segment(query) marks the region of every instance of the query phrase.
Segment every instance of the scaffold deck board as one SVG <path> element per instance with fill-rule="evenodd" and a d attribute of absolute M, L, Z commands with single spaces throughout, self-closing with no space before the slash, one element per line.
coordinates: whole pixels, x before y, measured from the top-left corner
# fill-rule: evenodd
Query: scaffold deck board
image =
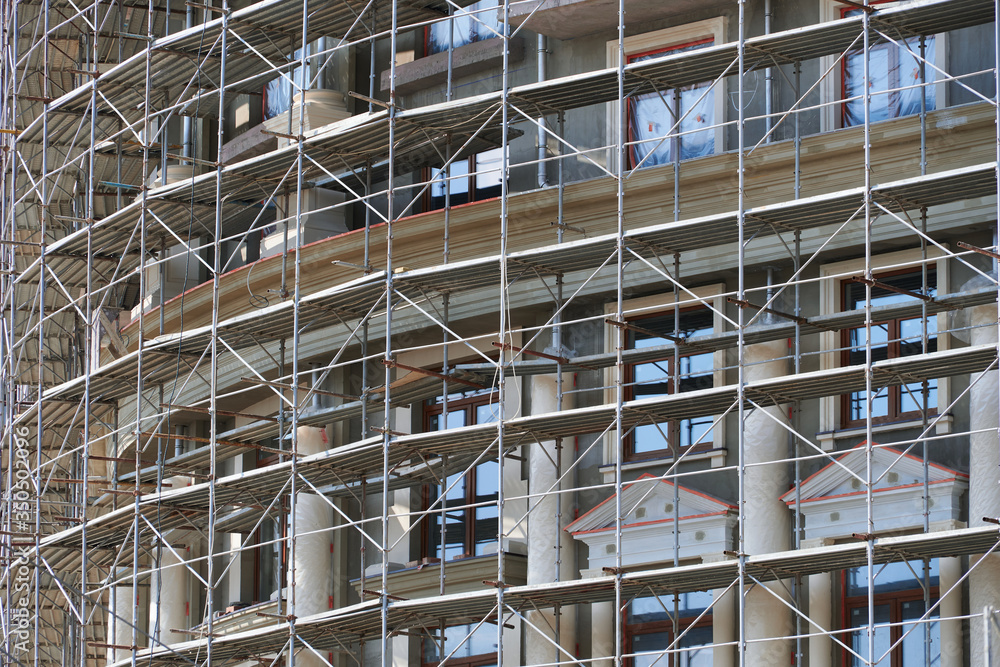
<path fill-rule="evenodd" d="M 413 629 L 419 632 L 438 627 L 441 618 L 448 618 L 452 623 L 489 621 L 497 618 L 498 593 L 485 585 L 482 591 L 410 600 L 387 600 L 385 604 L 391 633 Z M 747 584 L 780 580 L 795 574 L 803 576 L 861 566 L 868 562 L 867 543 L 855 543 L 745 557 Z M 873 563 L 877 565 L 909 558 L 969 555 L 991 551 L 1000 543 L 1000 534 L 994 526 L 897 537 L 881 537 L 873 540 Z M 736 559 L 621 574 L 622 601 L 627 602 L 634 597 L 649 595 L 650 591 L 685 592 L 725 589 L 739 581 L 739 566 Z M 295 633 L 315 648 L 325 650 L 338 648 L 337 640 L 346 644 L 381 636 L 383 601 L 371 600 L 342 609 L 295 620 Z M 503 617 L 510 610 L 523 610 L 615 601 L 616 576 L 606 575 L 577 581 L 506 587 L 503 592 Z M 268 626 L 213 639 L 213 653 L 217 658 L 235 661 L 277 651 L 288 639 L 289 623 L 274 623 Z M 139 651 L 138 658 L 144 665 L 171 665 L 204 654 L 205 639 L 179 643 L 169 650 Z M 128 662 L 119 662 L 114 667 L 124 667 Z"/>
<path fill-rule="evenodd" d="M 138 504 L 139 513 L 164 531 L 202 521 L 210 507 L 266 505 L 263 500 L 286 492 L 293 468 L 316 488 L 328 488 L 330 495 L 351 495 L 356 481 L 364 479 L 377 486 L 383 473 L 383 438 L 375 437 L 346 445 L 318 454 L 183 488 L 143 495 Z M 388 456 L 390 468 L 396 478 L 403 478 L 402 467 L 416 474 L 413 484 L 426 482 L 429 467 L 450 474 L 455 470 L 447 460 L 453 456 L 462 470 L 470 457 L 482 456 L 492 447 L 501 456 L 498 424 L 486 424 L 394 437 Z M 880 361 L 871 365 L 875 388 L 941 377 L 979 373 L 996 364 L 997 346 L 984 345 Z M 867 370 L 862 365 L 789 375 L 746 384 L 744 408 L 769 405 L 864 390 Z M 502 422 L 504 452 L 538 441 L 603 432 L 615 425 L 615 405 L 603 405 L 510 419 Z M 725 413 L 738 401 L 739 387 L 729 386 L 629 401 L 623 405 L 623 432 L 641 423 L 652 423 Z M 128 544 L 135 514 L 131 505 L 89 521 L 86 530 L 88 545 L 103 546 Z M 43 543 L 43 552 L 77 546 L 84 527 L 76 527 L 48 537 Z"/>

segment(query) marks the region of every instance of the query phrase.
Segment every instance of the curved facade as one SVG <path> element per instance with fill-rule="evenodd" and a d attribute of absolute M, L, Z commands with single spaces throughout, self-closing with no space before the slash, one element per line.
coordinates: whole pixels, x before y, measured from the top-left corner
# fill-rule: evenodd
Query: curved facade
<path fill-rule="evenodd" d="M 873 1 L 673 0 L 448 1 L 123 3 L 16 0 L 3 5 L 3 338 L 3 646 L 5 664 L 124 665 L 486 666 L 1000 665 L 1000 440 L 997 356 L 998 123 L 995 3 L 982 0 Z"/>

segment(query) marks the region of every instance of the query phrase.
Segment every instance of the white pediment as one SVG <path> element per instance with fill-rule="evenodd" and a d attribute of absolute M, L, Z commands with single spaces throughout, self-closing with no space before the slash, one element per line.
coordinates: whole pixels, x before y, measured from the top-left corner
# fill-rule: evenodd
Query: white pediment
<path fill-rule="evenodd" d="M 675 513 L 675 498 L 674 483 L 644 473 L 635 481 L 623 486 L 621 493 L 621 506 L 624 518 L 623 527 L 665 521 L 673 521 L 676 515 L 683 521 L 691 518 L 727 513 L 737 507 L 709 495 L 681 486 L 677 487 L 677 509 Z M 615 496 L 611 496 L 569 525 L 566 530 L 575 534 L 614 529 L 616 524 L 616 507 Z"/>
<path fill-rule="evenodd" d="M 736 519 L 736 506 L 705 494 L 658 478 L 647 474 L 622 487 L 620 495 L 623 517 L 620 565 L 626 567 L 662 565 L 676 557 L 685 560 L 721 557 L 726 550 L 732 549 L 733 529 Z M 619 564 L 616 536 L 616 497 L 612 496 L 566 527 L 574 537 L 588 546 L 589 569 L 596 571 Z"/>
<path fill-rule="evenodd" d="M 800 501 L 805 502 L 864 493 L 867 476 L 867 460 L 864 442 L 843 454 L 805 480 L 800 487 Z M 873 488 L 876 492 L 922 484 L 924 477 L 923 463 L 920 458 L 893 448 L 876 446 L 872 451 L 872 479 L 876 481 Z M 929 483 L 933 484 L 967 479 L 967 475 L 938 464 L 930 463 L 928 467 Z M 789 504 L 795 502 L 795 490 L 793 489 L 782 496 L 782 500 Z"/>

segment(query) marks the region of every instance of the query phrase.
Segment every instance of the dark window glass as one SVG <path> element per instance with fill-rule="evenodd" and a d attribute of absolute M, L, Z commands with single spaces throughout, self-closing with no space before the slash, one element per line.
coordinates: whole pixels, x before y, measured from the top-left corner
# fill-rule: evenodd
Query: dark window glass
<path fill-rule="evenodd" d="M 672 350 L 666 350 L 663 357 L 652 361 L 630 364 L 626 369 L 627 399 L 640 399 L 710 388 L 713 386 L 714 356 L 711 352 L 695 352 L 686 350 L 681 346 L 680 353 L 675 355 Z M 627 458 L 638 459 L 669 455 L 672 448 L 685 449 L 694 446 L 710 446 L 713 417 L 707 416 L 655 424 L 645 423 L 636 426 L 626 444 Z M 643 349 L 671 345 L 674 338 L 684 339 L 711 334 L 714 330 L 714 313 L 706 308 L 697 308 L 682 311 L 676 323 L 673 311 L 629 321 L 636 326 L 629 331 L 628 344 L 630 349 Z"/>
<path fill-rule="evenodd" d="M 873 322 L 871 329 L 872 362 L 920 354 L 924 351 L 924 320 L 917 317 Z M 889 422 L 918 416 L 923 408 L 924 399 L 922 383 L 908 383 L 901 386 L 880 388 L 872 399 L 871 414 L 873 419 L 880 422 Z M 862 326 L 848 330 L 844 341 L 846 365 L 860 365 L 866 362 L 866 328 Z M 876 277 L 877 282 L 913 293 L 925 293 L 921 271 L 917 270 Z M 869 408 L 866 391 L 851 393 L 845 397 L 844 416 L 845 426 L 865 421 Z M 864 309 L 866 301 L 866 285 L 856 282 L 844 282 L 844 309 L 849 310 Z M 915 301 L 916 297 L 875 285 L 872 289 L 872 307 Z M 926 345 L 927 352 L 937 351 L 937 316 L 931 316 L 926 321 L 927 336 Z M 937 382 L 932 380 L 928 385 L 927 404 L 930 410 L 937 406 Z M 928 267 L 926 296 L 936 296 L 936 272 Z"/>

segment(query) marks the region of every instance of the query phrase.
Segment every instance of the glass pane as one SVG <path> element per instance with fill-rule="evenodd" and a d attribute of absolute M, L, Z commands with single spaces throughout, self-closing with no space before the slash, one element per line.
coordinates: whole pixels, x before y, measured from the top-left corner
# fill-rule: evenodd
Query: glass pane
<path fill-rule="evenodd" d="M 704 625 L 689 630 L 680 640 L 680 648 L 685 650 L 678 654 L 677 664 L 681 667 L 713 667 L 713 650 L 710 646 L 713 642 L 712 625 Z"/>
<path fill-rule="evenodd" d="M 502 150 L 498 148 L 480 153 L 475 156 L 475 163 L 477 199 L 487 198 L 495 191 L 498 197 L 502 181 L 502 175 L 501 171 L 503 156 Z"/>
<path fill-rule="evenodd" d="M 669 658 L 660 653 L 670 645 L 670 636 L 668 632 L 658 632 L 654 633 L 640 634 L 632 636 L 632 650 L 635 654 L 632 664 L 636 667 L 668 667 L 670 663 Z"/>
<path fill-rule="evenodd" d="M 445 499 L 443 508 L 438 503 L 428 518 L 428 536 L 434 556 L 448 560 L 465 556 L 466 516 L 466 500 L 465 477 L 460 474 L 449 476 L 446 487 L 452 486 Z M 441 520 L 442 508 L 445 512 L 445 548 L 441 550 Z M 442 489 L 436 486 L 429 502 L 433 503 L 439 496 Z"/>
<path fill-rule="evenodd" d="M 713 663 L 712 649 L 709 645 L 713 642 L 711 624 L 689 629 L 680 640 L 677 646 L 672 647 L 672 654 L 661 653 L 670 648 L 671 637 L 669 632 L 654 632 L 632 635 L 632 650 L 635 654 L 632 665 L 649 667 L 668 667 L 673 664 L 683 667 L 711 667 Z"/>
<path fill-rule="evenodd" d="M 431 181 L 431 208 L 440 208 L 444 206 L 446 189 L 450 195 L 450 205 L 455 206 L 469 202 L 469 170 L 468 161 L 463 159 L 453 162 L 447 170 L 433 170 Z"/>
<path fill-rule="evenodd" d="M 916 621 L 923 616 L 925 606 L 923 600 L 903 601 L 901 609 L 903 623 L 901 631 L 904 635 L 901 648 L 904 667 L 909 667 L 919 665 L 929 665 L 933 667 L 937 667 L 941 664 L 940 645 L 940 630 L 938 622 L 905 623 L 905 621 Z M 930 618 L 939 618 L 936 610 L 931 612 Z"/>
<path fill-rule="evenodd" d="M 494 423 L 498 420 L 499 414 L 499 406 L 492 402 L 491 404 L 476 406 L 476 424 Z"/>
<path fill-rule="evenodd" d="M 475 470 L 475 493 L 474 500 L 477 505 L 484 503 L 494 503 L 484 506 L 475 508 L 475 542 L 473 551 L 474 555 L 481 555 L 486 552 L 487 545 L 495 543 L 498 536 L 498 509 L 496 505 L 498 498 L 499 466 L 494 462 L 485 462 L 478 465 Z"/>
<path fill-rule="evenodd" d="M 907 356 L 920 354 L 924 351 L 923 332 L 923 323 L 926 322 L 926 329 L 927 335 L 926 348 L 927 352 L 937 352 L 937 318 L 933 316 L 925 320 L 916 318 L 900 321 L 900 356 Z M 918 412 L 923 410 L 925 403 L 923 383 L 908 383 L 900 388 L 900 413 Z M 928 410 L 934 410 L 937 406 L 937 380 L 930 380 L 927 385 L 926 405 Z"/>
<path fill-rule="evenodd" d="M 442 415 L 438 414 L 429 416 L 429 431 L 437 431 L 465 426 L 466 424 L 466 410 L 460 408 L 459 410 L 449 411 L 446 419 L 442 419 Z"/>
<path fill-rule="evenodd" d="M 642 623 L 669 620 L 674 613 L 675 599 L 673 595 L 663 595 L 656 597 L 637 598 L 632 601 L 628 609 L 628 623 Z M 677 598 L 678 613 L 681 618 L 696 616 L 706 609 L 711 605 L 713 598 L 710 592 L 700 591 L 696 592 L 681 593 Z"/>
<path fill-rule="evenodd" d="M 877 665 L 881 667 L 890 667 L 892 656 L 886 655 L 881 661 L 870 663 L 868 628 L 864 626 L 868 623 L 867 607 L 855 607 L 850 610 L 850 620 L 852 628 L 859 628 L 851 633 L 851 648 L 863 658 L 859 660 L 856 656 L 852 655 L 851 665 L 860 666 Z M 888 650 L 891 644 L 891 638 L 889 625 L 890 617 L 890 607 L 886 604 L 875 606 L 874 633 L 874 657 L 883 656 Z"/>
<path fill-rule="evenodd" d="M 682 311 L 676 319 L 673 311 L 633 320 L 639 329 L 629 331 L 629 345 L 634 349 L 671 345 L 674 337 L 683 339 L 712 334 L 714 330 L 714 313 L 706 307 Z M 662 360 L 631 365 L 632 378 L 631 397 L 636 399 L 664 396 L 673 392 L 674 379 L 672 375 L 674 356 L 670 351 L 666 351 L 667 356 Z M 712 353 L 682 355 L 678 359 L 679 391 L 684 392 L 713 387 L 714 357 Z M 640 454 L 668 449 L 668 436 L 672 425 L 665 422 L 657 425 L 643 424 L 634 429 L 632 452 Z M 710 440 L 709 431 L 713 420 L 711 416 L 681 421 L 676 424 L 678 435 L 678 447 L 685 447 Z"/>
<path fill-rule="evenodd" d="M 424 662 L 438 662 L 455 651 L 452 659 L 473 657 L 497 652 L 497 631 L 496 626 L 485 623 L 477 628 L 475 624 L 471 624 L 449 627 L 444 630 L 444 649 L 443 654 L 437 641 L 424 640 Z M 471 631 L 471 636 L 466 639 Z"/>
<path fill-rule="evenodd" d="M 919 589 L 924 577 L 924 564 L 922 560 L 914 560 L 907 563 L 898 561 L 882 565 L 876 565 L 874 569 L 875 577 L 875 594 Z M 846 571 L 846 593 L 847 597 L 867 595 L 868 585 L 868 576 L 867 567 L 852 568 Z M 938 586 L 938 563 L 935 559 L 930 561 L 929 581 L 931 587 Z"/>
<path fill-rule="evenodd" d="M 924 293 L 930 296 L 936 296 L 936 272 L 929 266 L 926 279 L 927 286 L 926 293 L 923 286 L 924 280 L 921 270 L 916 270 L 905 273 L 888 276 L 876 276 L 876 280 L 880 283 L 915 293 Z M 890 290 L 880 286 L 872 286 L 872 307 L 913 301 L 915 297 Z M 866 300 L 866 287 L 863 283 L 853 282 L 845 282 L 845 295 L 846 309 L 850 310 L 863 308 Z"/>

